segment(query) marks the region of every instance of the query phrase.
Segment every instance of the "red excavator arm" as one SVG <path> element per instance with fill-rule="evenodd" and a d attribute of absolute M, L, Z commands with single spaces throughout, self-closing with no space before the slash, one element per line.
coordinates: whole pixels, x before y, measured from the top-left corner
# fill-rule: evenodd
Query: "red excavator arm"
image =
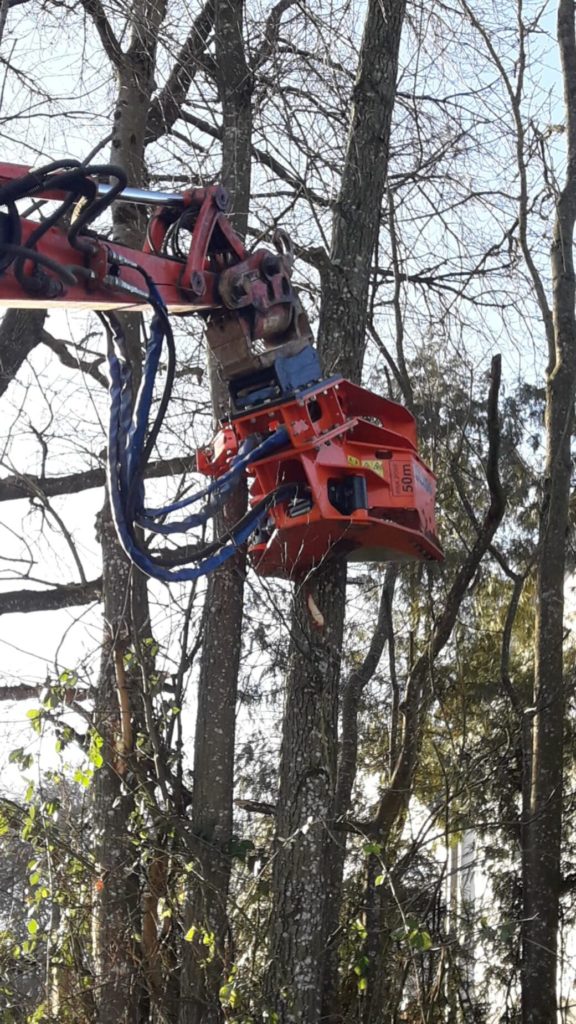
<path fill-rule="evenodd" d="M 190 579 L 215 568 L 247 540 L 254 568 L 262 575 L 300 577 L 335 553 L 354 560 L 441 559 L 434 523 L 435 479 L 417 454 L 415 421 L 407 409 L 340 378 L 322 379 L 307 318 L 291 282 L 292 252 L 287 235 L 276 233 L 276 252 L 261 248 L 249 253 L 226 216 L 228 194 L 218 186 L 168 193 L 129 189 L 122 170 L 108 165 L 86 167 L 72 160 L 36 170 L 0 163 L 0 305 L 79 308 L 99 311 L 107 326 L 111 383 L 109 486 L 116 524 L 124 549 L 145 572 L 162 579 Z M 199 493 L 159 510 L 145 507 L 144 472 L 168 402 L 176 357 L 168 313 L 195 313 L 205 319 L 208 344 L 230 388 L 230 413 L 210 450 L 198 453 L 198 468 L 214 480 Z M 252 478 L 250 510 L 230 533 L 203 547 L 156 548 L 141 544 L 139 527 L 162 538 L 207 522 L 245 471 Z M 92 227 L 113 201 L 154 207 L 142 251 L 121 246 Z M 135 398 L 120 323 L 113 311 L 149 309 L 154 309 L 141 389 Z M 155 374 L 163 344 L 168 348 L 167 385 L 155 421 L 149 427 Z M 44 220 L 27 220 L 19 206 L 24 200 L 51 204 Z M 202 509 L 173 524 L 169 516 L 202 500 Z"/>
<path fill-rule="evenodd" d="M 227 192 L 219 186 L 169 193 L 124 188 L 120 190 L 92 181 L 73 167 L 67 174 L 45 173 L 11 164 L 0 164 L 0 201 L 9 208 L 0 221 L 0 252 L 9 257 L 20 247 L 0 278 L 0 306 L 136 311 L 150 308 L 147 279 L 153 282 L 168 313 L 202 313 L 207 321 L 209 342 L 227 377 L 265 365 L 271 358 L 266 349 L 288 344 L 292 353 L 312 341 L 308 322 L 291 282 L 292 256 L 286 234 L 276 233 L 277 252 L 261 249 L 249 253 L 225 214 L 229 201 Z M 142 252 L 89 233 L 88 226 L 112 201 L 119 200 L 155 208 Z M 80 205 L 78 216 L 66 232 L 58 222 L 47 227 L 10 213 L 14 202 L 23 197 L 69 203 L 70 191 Z M 257 338 L 264 343 L 262 353 L 251 351 Z M 86 202 L 87 183 L 92 185 L 94 197 Z M 34 251 L 36 259 L 26 259 L 26 250 Z"/>

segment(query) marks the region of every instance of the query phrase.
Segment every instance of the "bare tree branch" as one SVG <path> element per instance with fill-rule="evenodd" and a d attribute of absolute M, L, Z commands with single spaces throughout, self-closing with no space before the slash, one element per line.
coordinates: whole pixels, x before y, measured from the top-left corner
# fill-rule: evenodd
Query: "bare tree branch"
<path fill-rule="evenodd" d="M 365 688 L 372 678 L 377 668 L 386 643 L 389 638 L 390 620 L 390 611 L 398 568 L 395 563 L 390 563 L 386 570 L 385 579 L 381 591 L 378 615 L 367 654 L 361 664 L 350 673 L 344 687 L 342 702 L 341 750 L 338 765 L 335 806 L 337 817 L 347 813 L 357 768 L 358 738 L 358 708 L 360 699 Z"/>
<path fill-rule="evenodd" d="M 49 611 L 91 603 L 99 601 L 101 594 L 102 580 L 101 578 L 83 583 L 73 583 L 59 585 L 49 589 L 41 590 L 26 590 L 22 589 L 0 594 L 0 614 L 24 613 L 38 611 Z"/>
<path fill-rule="evenodd" d="M 39 700 L 46 691 L 47 683 L 42 683 L 38 685 L 22 684 L 0 685 L 0 703 L 4 701 L 18 702 L 32 700 Z M 89 689 L 78 690 L 73 687 L 59 687 L 58 692 L 63 694 L 64 702 L 69 705 L 88 700 L 93 698 L 93 692 Z"/>
<path fill-rule="evenodd" d="M 7 0 L 7 9 L 11 9 L 15 7 L 22 6 L 32 1 L 30 0 Z"/>
<path fill-rule="evenodd" d="M 31 351 L 41 342 L 43 327 L 47 314 L 46 310 L 9 309 L 5 314 L 0 325 L 0 395 L 4 393 L 10 383 Z"/>
<path fill-rule="evenodd" d="M 549 369 L 553 369 L 555 354 L 555 343 L 553 317 L 548 301 L 543 280 L 535 262 L 528 238 L 528 174 L 526 152 L 526 134 L 522 114 L 522 99 L 524 76 L 526 62 L 525 33 L 522 25 L 519 34 L 520 53 L 516 63 L 517 83 L 515 89 L 488 31 L 481 23 L 465 0 L 461 0 L 462 6 L 471 24 L 481 37 L 492 61 L 502 79 L 505 88 L 508 95 L 516 132 L 516 155 L 520 186 L 519 209 L 518 217 L 520 245 L 528 271 L 531 277 L 545 329 L 549 354 Z"/>
<path fill-rule="evenodd" d="M 27 474 L 14 475 L 0 479 L 0 502 L 16 500 L 38 496 L 39 492 L 49 497 L 75 493 L 104 486 L 106 479 L 105 469 L 98 468 L 58 477 L 44 477 Z M 196 456 L 187 456 L 155 461 L 149 464 L 146 474 L 146 478 L 158 478 L 196 471 Z"/>
<path fill-rule="evenodd" d="M 42 343 L 52 350 L 58 357 L 61 363 L 71 369 L 80 370 L 85 374 L 92 377 L 101 386 L 108 389 L 108 381 L 104 374 L 99 371 L 99 365 L 104 359 L 104 357 L 95 359 L 90 362 L 83 360 L 77 355 L 72 354 L 67 344 L 63 340 L 54 338 L 48 331 L 43 329 L 41 339 Z"/>
<path fill-rule="evenodd" d="M 261 67 L 273 54 L 277 47 L 283 13 L 295 3 L 295 0 L 279 0 L 270 12 L 267 19 L 262 42 L 255 54 L 253 65 L 255 70 Z"/>
<path fill-rule="evenodd" d="M 330 208 L 333 204 L 331 200 L 309 188 L 305 180 L 287 168 L 273 156 L 260 148 L 252 145 L 251 153 L 258 162 L 267 167 L 280 178 L 292 186 L 295 190 L 324 208 Z M 222 129 L 208 121 L 186 111 L 182 111 L 180 117 L 186 122 L 216 139 L 222 139 Z"/>
<path fill-rule="evenodd" d="M 368 825 L 368 831 L 375 831 L 386 840 L 406 806 L 409 798 L 422 735 L 423 718 L 427 705 L 424 695 L 428 692 L 431 669 L 436 659 L 449 640 L 464 597 L 504 515 L 505 498 L 499 474 L 500 433 L 498 413 L 498 400 L 501 378 L 501 355 L 496 355 L 492 361 L 492 370 L 487 412 L 489 449 L 486 472 L 490 495 L 490 503 L 485 515 L 480 533 L 457 574 L 448 593 L 444 609 L 435 626 L 428 645 L 416 662 L 408 679 L 404 704 L 405 719 L 402 745 L 390 784 L 382 796 L 374 820 Z"/>
<path fill-rule="evenodd" d="M 22 684 L 0 686 L 0 702 L 5 701 L 22 701 L 38 699 L 43 686 L 38 686 Z"/>
<path fill-rule="evenodd" d="M 150 107 L 145 142 L 149 144 L 155 141 L 168 131 L 182 115 L 182 106 L 187 96 L 191 84 L 198 69 L 207 58 L 205 52 L 207 43 L 214 24 L 215 0 L 208 0 L 195 20 L 184 43 L 176 57 L 175 62 L 165 85 Z"/>
<path fill-rule="evenodd" d="M 234 801 L 234 805 L 250 813 L 256 813 L 270 816 L 274 816 L 276 813 L 276 805 L 271 803 L 246 799 L 237 799 Z"/>
<path fill-rule="evenodd" d="M 527 574 L 517 576 L 514 582 L 513 590 L 506 617 L 502 640 L 500 667 L 501 682 L 511 702 L 512 706 L 519 716 L 523 716 L 524 708 L 519 695 L 514 688 L 510 676 L 510 649 L 514 624 Z"/>
<path fill-rule="evenodd" d="M 0 44 L 3 39 L 9 5 L 8 0 L 0 0 Z"/>
<path fill-rule="evenodd" d="M 103 7 L 99 0 L 80 0 L 82 7 L 92 20 L 100 38 L 103 47 L 106 54 L 115 68 L 119 68 L 123 62 L 125 56 L 108 20 Z"/>

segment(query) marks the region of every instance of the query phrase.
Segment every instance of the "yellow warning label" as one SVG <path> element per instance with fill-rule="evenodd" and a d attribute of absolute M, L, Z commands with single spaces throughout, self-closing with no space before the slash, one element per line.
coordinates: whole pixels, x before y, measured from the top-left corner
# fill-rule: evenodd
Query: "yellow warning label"
<path fill-rule="evenodd" d="M 348 455 L 346 460 L 349 466 L 369 469 L 384 479 L 384 464 L 382 460 L 374 459 L 360 459 L 354 456 Z"/>

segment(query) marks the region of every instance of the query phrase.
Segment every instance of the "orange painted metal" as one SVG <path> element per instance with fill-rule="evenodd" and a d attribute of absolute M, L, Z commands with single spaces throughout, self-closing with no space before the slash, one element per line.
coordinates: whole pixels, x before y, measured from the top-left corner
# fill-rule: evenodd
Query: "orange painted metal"
<path fill-rule="evenodd" d="M 260 406 L 231 420 L 239 443 L 254 434 L 264 436 L 283 426 L 288 433 L 289 444 L 275 455 L 252 464 L 248 472 L 253 477 L 250 494 L 253 505 L 280 485 L 291 482 L 299 485 L 298 499 L 272 507 L 266 528 L 248 548 L 252 564 L 259 575 L 300 579 L 326 558 L 339 554 L 352 561 L 440 560 L 444 557 L 436 533 L 434 510 L 436 482 L 434 476 L 416 453 L 416 421 L 404 407 L 341 378 L 333 378 L 276 405 Z M 343 513 L 337 495 L 353 482 L 359 478 L 366 505 Z"/>

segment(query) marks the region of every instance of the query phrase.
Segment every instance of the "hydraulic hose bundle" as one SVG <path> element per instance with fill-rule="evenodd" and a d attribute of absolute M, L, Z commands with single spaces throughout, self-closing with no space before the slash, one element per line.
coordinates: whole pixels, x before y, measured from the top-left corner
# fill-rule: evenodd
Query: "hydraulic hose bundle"
<path fill-rule="evenodd" d="M 82 202 L 83 207 L 67 231 L 67 239 L 71 247 L 77 251 L 79 258 L 91 254 L 92 248 L 89 238 L 80 237 L 82 232 L 111 205 L 127 183 L 125 171 L 113 165 L 101 164 L 86 165 L 74 160 L 54 162 L 11 181 L 0 189 L 0 206 L 6 207 L 6 213 L 0 214 L 0 275 L 5 274 L 10 265 L 18 282 L 26 294 L 37 294 L 51 300 L 57 298 L 63 291 L 63 284 L 76 284 L 79 278 L 87 277 L 87 267 L 81 264 L 66 266 L 38 250 L 38 246 L 56 224 L 61 226 L 64 219 L 75 205 Z M 23 243 L 22 221 L 15 202 L 21 199 L 32 199 L 38 195 L 44 198 L 63 197 L 59 205 L 50 215 L 40 222 Z M 100 174 L 114 179 L 114 183 L 104 195 L 99 195 L 96 179 Z M 32 269 L 27 269 L 27 262 L 31 263 Z"/>
<path fill-rule="evenodd" d="M 275 489 L 261 500 L 228 532 L 211 543 L 189 550 L 154 553 L 141 540 L 142 530 L 164 536 L 188 533 L 190 529 L 203 526 L 217 514 L 228 494 L 236 487 L 248 466 L 276 452 L 287 444 L 288 434 L 282 427 L 259 442 L 253 437 L 244 443 L 228 471 L 202 490 L 160 508 L 150 508 L 145 505 L 144 480 L 149 459 L 168 405 L 174 374 L 174 342 L 169 320 L 152 285 L 150 299 L 155 309 L 147 347 L 142 380 L 137 397 L 133 399 L 132 375 L 126 353 L 122 329 L 117 317 L 105 318 L 109 344 L 110 408 L 108 459 L 108 477 L 111 506 L 117 532 L 125 552 L 142 571 L 165 582 L 194 580 L 215 570 L 234 554 L 262 524 L 273 504 L 296 497 L 298 489 L 295 485 L 286 485 Z M 148 427 L 159 359 L 165 341 L 168 349 L 168 366 L 166 384 L 154 422 Z M 201 509 L 175 522 L 166 522 L 166 516 L 204 501 Z M 193 567 L 175 568 L 178 564 L 196 562 Z"/>
<path fill-rule="evenodd" d="M 108 361 L 110 381 L 110 407 L 107 468 L 111 508 L 117 533 L 125 552 L 142 571 L 164 581 L 192 580 L 211 572 L 227 561 L 261 524 L 274 502 L 289 499 L 298 489 L 293 486 L 281 486 L 256 504 L 231 530 L 207 545 L 155 552 L 145 540 L 145 531 L 154 535 L 171 536 L 205 526 L 221 508 L 226 497 L 239 482 L 248 465 L 280 449 L 287 441 L 286 431 L 280 430 L 259 443 L 254 439 L 244 444 L 227 472 L 203 490 L 160 509 L 145 507 L 145 479 L 147 466 L 169 404 L 175 373 L 175 344 L 166 306 L 150 274 L 138 262 L 125 260 L 119 266 L 129 266 L 142 278 L 141 292 L 132 284 L 128 293 L 148 302 L 154 312 L 147 343 L 141 384 L 136 397 L 121 322 L 113 313 L 99 313 L 108 337 Z M 87 233 L 91 223 L 112 204 L 128 183 L 123 170 L 112 165 L 86 165 L 72 159 L 47 165 L 10 181 L 0 189 L 0 205 L 7 211 L 0 214 L 0 278 L 10 269 L 23 292 L 50 301 L 59 298 L 65 287 L 94 277 L 90 265 L 100 239 Z M 78 211 L 66 233 L 67 242 L 78 255 L 78 262 L 67 266 L 38 250 L 52 228 L 61 225 L 74 206 Z M 37 197 L 61 200 L 56 208 L 23 239 L 22 222 L 16 202 Z M 149 424 L 162 347 L 167 346 L 167 368 L 165 384 L 153 422 Z M 168 515 L 203 502 L 203 508 L 175 522 L 167 521 Z M 99 193 L 97 178 L 103 176 L 115 182 Z M 128 291 L 128 287 L 118 279 L 116 289 Z"/>

